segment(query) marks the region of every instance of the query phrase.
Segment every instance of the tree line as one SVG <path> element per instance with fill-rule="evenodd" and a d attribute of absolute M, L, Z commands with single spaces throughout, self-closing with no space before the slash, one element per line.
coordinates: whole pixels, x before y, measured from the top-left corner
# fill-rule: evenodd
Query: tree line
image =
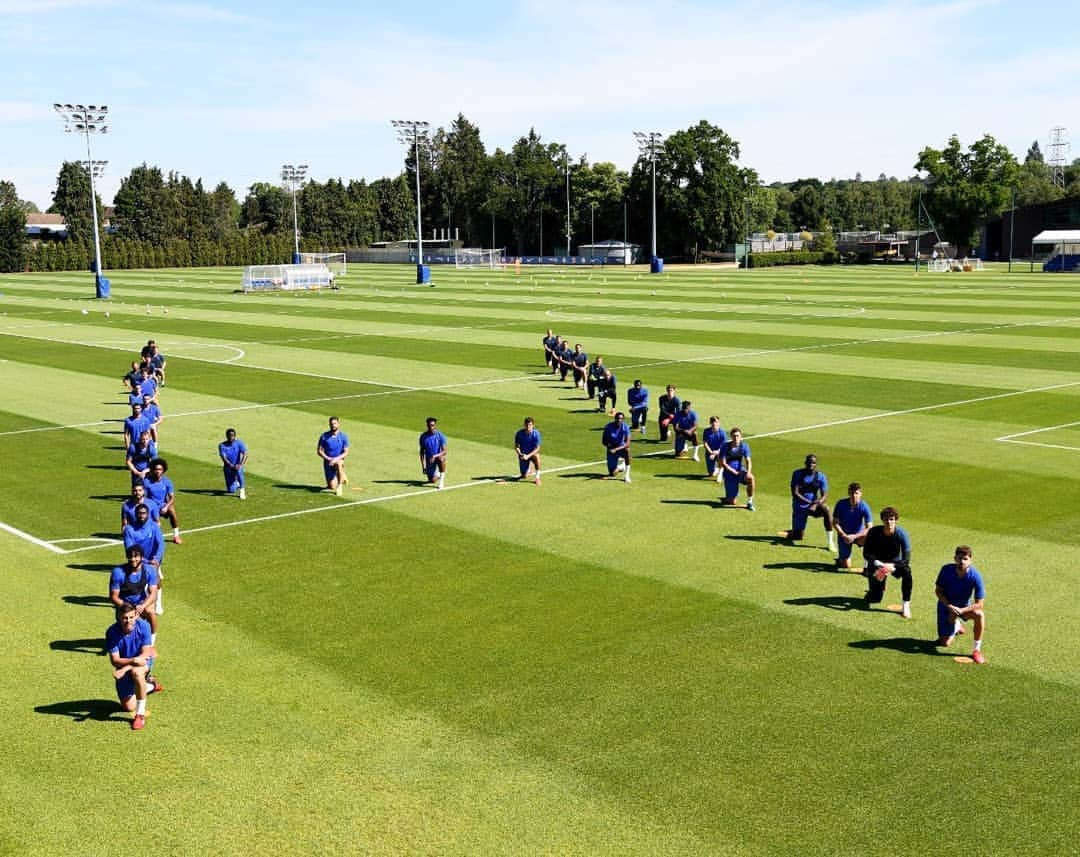
<path fill-rule="evenodd" d="M 505 247 L 512 255 L 562 254 L 581 245 L 613 238 L 651 246 L 652 162 L 643 154 L 627 173 L 609 162 L 590 163 L 586 156 L 571 157 L 566 145 L 545 140 L 532 128 L 508 150 L 487 151 L 478 128 L 460 113 L 447 128 L 439 128 L 406 156 L 401 174 L 372 181 L 308 181 L 295 193 L 302 250 L 337 251 L 388 241 L 415 239 L 415 179 L 419 167 L 425 240 L 438 229 L 470 246 Z M 1080 158 L 1067 169 L 1064 189 L 1054 183 L 1036 142 L 1021 163 L 988 134 L 965 149 L 955 135 L 941 149 L 923 148 L 913 166 L 926 177 L 822 180 L 813 178 L 764 185 L 754 169 L 741 164 L 740 144 L 720 128 L 704 120 L 664 138 L 655 159 L 658 250 L 669 259 L 693 260 L 742 240 L 750 232 L 906 231 L 916 228 L 920 198 L 945 239 L 967 249 L 980 221 L 1009 207 L 1014 193 L 1018 206 L 1080 193 Z M 292 252 L 293 202 L 291 191 L 272 181 L 252 184 L 241 201 L 224 181 L 208 191 L 201 181 L 143 163 L 123 179 L 113 201 L 109 232 L 102 241 L 106 268 L 288 262 Z M 24 215 L 34 206 L 19 198 L 11 182 L 0 182 L 0 270 L 52 270 L 82 266 L 93 237 L 89 179 L 80 162 L 62 164 L 50 211 L 62 214 L 68 227 L 67 247 L 59 248 L 24 240 Z M 104 206 L 97 200 L 99 218 L 104 221 Z"/>

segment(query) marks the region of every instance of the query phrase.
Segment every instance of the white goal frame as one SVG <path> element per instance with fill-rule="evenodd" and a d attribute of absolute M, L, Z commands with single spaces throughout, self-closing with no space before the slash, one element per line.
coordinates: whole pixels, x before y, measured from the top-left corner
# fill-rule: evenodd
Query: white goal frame
<path fill-rule="evenodd" d="M 340 253 L 301 253 L 300 256 L 302 264 L 320 264 L 324 265 L 333 273 L 335 277 L 347 275 L 347 269 L 346 254 L 342 252 Z"/>
<path fill-rule="evenodd" d="M 503 269 L 503 249 L 456 248 L 455 253 L 455 266 L 460 269 L 480 268 L 495 269 Z"/>

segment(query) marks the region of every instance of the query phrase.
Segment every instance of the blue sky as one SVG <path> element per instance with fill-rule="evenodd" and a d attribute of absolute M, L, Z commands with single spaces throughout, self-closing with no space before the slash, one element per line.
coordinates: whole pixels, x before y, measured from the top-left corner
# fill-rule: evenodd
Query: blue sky
<path fill-rule="evenodd" d="M 571 154 L 629 169 L 636 155 L 632 131 L 656 130 L 666 134 L 706 118 L 740 141 L 743 161 L 766 180 L 911 174 L 919 150 L 958 133 L 965 144 L 988 132 L 1021 157 L 1034 139 L 1045 149 L 1051 127 L 1062 124 L 1077 141 L 1070 158 L 1080 155 L 1080 17 L 1065 2 L 911 2 L 898 4 L 674 2 L 540 0 L 440 3 L 141 2 L 126 0 L 0 0 L 0 178 L 14 181 L 21 196 L 47 207 L 61 161 L 82 157 L 78 139 L 64 133 L 50 105 L 55 101 L 109 104 L 111 133 L 94 141 L 96 157 L 110 161 L 100 192 L 109 203 L 122 177 L 143 161 L 201 179 L 209 188 L 224 179 L 241 196 L 253 181 L 276 181 L 281 163 L 309 163 L 312 178 L 374 178 L 399 172 L 403 154 L 388 123 L 395 118 L 419 118 L 445 127 L 460 111 L 478 125 L 488 149 L 507 148 L 533 125 L 545 140 L 567 144 Z"/>

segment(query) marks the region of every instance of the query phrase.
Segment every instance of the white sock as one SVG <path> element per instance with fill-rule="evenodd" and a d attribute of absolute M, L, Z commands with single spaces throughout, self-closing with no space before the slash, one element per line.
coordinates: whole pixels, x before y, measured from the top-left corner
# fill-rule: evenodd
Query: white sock
<path fill-rule="evenodd" d="M 980 651 L 981 649 L 982 643 L 982 639 L 978 639 L 974 641 L 974 651 Z"/>
<path fill-rule="evenodd" d="M 152 646 L 156 645 L 156 636 L 157 636 L 156 632 L 151 635 L 151 644 Z"/>
<path fill-rule="evenodd" d="M 954 633 L 961 633 L 964 629 L 964 625 L 961 620 L 957 619 L 954 625 Z"/>
<path fill-rule="evenodd" d="M 630 466 L 626 466 L 624 473 L 624 482 L 631 483 L 630 474 Z"/>
<path fill-rule="evenodd" d="M 180 531 L 178 527 L 174 527 L 174 539 L 180 536 Z"/>
<path fill-rule="evenodd" d="M 904 601 L 902 604 L 902 611 L 906 613 L 910 613 L 911 609 L 910 605 L 910 601 Z"/>
<path fill-rule="evenodd" d="M 141 699 L 137 699 L 136 706 L 136 716 L 144 716 L 146 708 L 146 699 L 145 698 Z"/>

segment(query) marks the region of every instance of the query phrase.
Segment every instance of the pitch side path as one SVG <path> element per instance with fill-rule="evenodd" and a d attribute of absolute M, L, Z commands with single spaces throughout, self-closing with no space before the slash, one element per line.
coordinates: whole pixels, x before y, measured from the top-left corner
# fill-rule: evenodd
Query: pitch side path
<path fill-rule="evenodd" d="M 119 804 L 108 795 L 141 795 L 156 850 L 176 854 L 327 853 L 836 854 L 1061 854 L 1075 852 L 1080 672 L 1075 636 L 1080 532 L 1080 277 L 987 272 L 915 275 L 910 268 L 715 269 L 434 271 L 435 288 L 415 287 L 407 267 L 352 266 L 340 292 L 240 295 L 240 269 L 113 272 L 113 300 L 94 302 L 89 274 L 0 276 L 0 537 L 6 775 L 0 779 L 0 853 L 115 855 Z M 166 599 L 155 669 L 168 691 L 150 699 L 146 730 L 131 733 L 102 653 L 109 570 L 121 561 L 119 506 L 130 484 L 123 462 L 121 375 L 151 337 L 168 357 L 159 445 L 175 485 L 185 544 L 166 547 Z M 835 570 L 818 520 L 797 545 L 777 536 L 790 525 L 789 476 L 811 452 L 828 477 L 830 506 L 857 480 L 874 511 L 895 505 L 913 542 L 913 619 L 898 616 L 899 582 L 890 580 L 884 604 L 866 609 L 862 576 Z M 639 377 L 653 394 L 647 436 L 633 435 L 632 483 L 607 479 L 599 436 L 608 419 L 576 388 L 543 371 L 540 337 L 550 328 L 614 370 L 620 395 Z M 701 418 L 741 427 L 752 450 L 758 512 L 720 507 L 718 485 L 656 438 L 657 399 L 673 383 Z M 950 649 L 936 649 L 934 578 L 957 544 L 970 544 L 987 584 L 986 666 L 957 661 L 971 651 L 971 630 Z M 325 492 L 314 445 L 332 413 L 350 437 L 349 485 L 341 498 Z M 217 445 L 231 426 L 250 448 L 246 502 L 224 495 Z M 450 439 L 445 491 L 423 482 L 415 448 L 428 415 Z M 528 414 L 543 434 L 543 485 L 515 481 L 514 433 Z"/>

